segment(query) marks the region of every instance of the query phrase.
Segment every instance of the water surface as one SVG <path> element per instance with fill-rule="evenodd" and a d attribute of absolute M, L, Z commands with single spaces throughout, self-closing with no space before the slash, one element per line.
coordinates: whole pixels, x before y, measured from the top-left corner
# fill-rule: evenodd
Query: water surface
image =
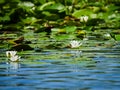
<path fill-rule="evenodd" d="M 101 48 L 90 47 L 90 49 L 79 49 L 82 50 L 82 56 L 79 56 L 81 55 L 74 53 L 79 50 L 75 49 L 71 49 L 57 50 L 47 50 L 43 52 L 26 52 L 21 54 L 19 53 L 22 57 L 22 61 L 20 62 L 10 62 L 6 59 L 5 52 L 0 53 L 0 90 L 119 90 L 120 86 L 120 53 L 119 44 L 117 44 L 112 48 Z"/>

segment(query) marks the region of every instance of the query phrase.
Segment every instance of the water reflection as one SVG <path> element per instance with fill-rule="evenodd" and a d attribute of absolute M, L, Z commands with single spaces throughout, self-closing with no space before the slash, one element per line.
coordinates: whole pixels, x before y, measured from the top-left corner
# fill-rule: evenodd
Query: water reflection
<path fill-rule="evenodd" d="M 81 57 L 82 55 L 82 51 L 78 50 L 73 50 L 75 51 L 72 50 L 69 52 L 75 56 L 72 57 L 76 58 L 77 57 Z"/>
<path fill-rule="evenodd" d="M 21 62 L 16 62 L 0 63 L 0 83 L 0 89 L 3 90 L 13 90 L 11 89 L 18 90 L 67 90 L 119 90 L 120 86 L 120 68 L 119 49 L 110 50 L 104 49 L 100 50 L 89 50 L 89 53 L 87 50 L 83 50 L 82 57 L 81 56 L 81 52 L 76 50 L 57 51 L 51 51 L 42 53 L 37 53 L 35 54 L 31 53 L 25 57 L 25 61 Z M 86 60 L 84 57 L 86 56 L 93 60 Z M 107 52 L 102 52 L 105 51 Z"/>
<path fill-rule="evenodd" d="M 20 63 L 18 62 L 7 62 L 8 68 L 10 70 L 16 70 L 20 68 Z"/>

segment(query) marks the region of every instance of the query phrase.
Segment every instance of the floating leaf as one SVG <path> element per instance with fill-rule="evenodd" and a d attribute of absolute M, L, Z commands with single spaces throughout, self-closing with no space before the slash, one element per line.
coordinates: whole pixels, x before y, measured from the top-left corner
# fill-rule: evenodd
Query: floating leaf
<path fill-rule="evenodd" d="M 50 1 L 52 2 L 48 2 L 39 7 L 38 6 L 38 10 L 41 10 L 39 11 L 44 10 L 44 8 L 55 3 L 54 1 Z"/>
<path fill-rule="evenodd" d="M 21 20 L 24 22 L 22 23 L 28 24 L 32 24 L 36 22 L 38 20 L 34 17 L 26 17 L 28 18 Z"/>
<path fill-rule="evenodd" d="M 57 4 L 50 5 L 44 8 L 46 10 L 64 10 L 65 9 L 64 5 L 63 5 L 59 3 L 55 3 Z"/>
<path fill-rule="evenodd" d="M 120 35 L 115 35 L 116 40 L 120 41 L 118 40 L 120 40 Z"/>
<path fill-rule="evenodd" d="M 33 7 L 35 5 L 31 2 L 22 2 L 18 4 L 18 6 L 25 7 Z"/>
<path fill-rule="evenodd" d="M 0 17 L 0 22 L 3 21 L 3 22 L 10 21 L 10 17 L 7 15 L 3 16 L 5 17 Z"/>
<path fill-rule="evenodd" d="M 72 14 L 73 16 L 78 18 L 82 16 L 89 16 L 94 13 L 93 12 L 93 11 L 89 9 L 81 9 L 83 10 L 78 10 L 76 11 Z"/>
<path fill-rule="evenodd" d="M 75 26 L 67 26 L 63 29 L 65 29 L 67 33 L 71 33 L 75 31 L 77 27 Z"/>
<path fill-rule="evenodd" d="M 61 34 L 63 35 L 59 35 L 55 36 L 55 39 L 58 40 L 64 40 L 69 38 L 69 35 L 65 34 Z"/>
<path fill-rule="evenodd" d="M 5 1 L 6 0 L 0 0 L 0 4 L 3 4 Z"/>

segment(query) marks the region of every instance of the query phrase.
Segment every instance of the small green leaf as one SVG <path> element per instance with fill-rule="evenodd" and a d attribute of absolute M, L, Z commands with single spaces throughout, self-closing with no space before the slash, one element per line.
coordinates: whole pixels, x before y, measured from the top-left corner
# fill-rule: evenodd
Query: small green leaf
<path fill-rule="evenodd" d="M 67 33 L 71 33 L 75 31 L 77 27 L 75 26 L 68 26 L 64 28 L 67 32 Z"/>
<path fill-rule="evenodd" d="M 18 4 L 18 6 L 23 7 L 33 7 L 35 5 L 31 2 L 22 2 Z"/>
<path fill-rule="evenodd" d="M 55 3 L 54 1 L 50 1 L 52 2 L 48 2 L 39 7 L 38 6 L 38 10 L 41 10 L 39 11 L 44 10 L 44 8 Z"/>
<path fill-rule="evenodd" d="M 51 5 L 44 8 L 46 10 L 64 10 L 65 7 L 63 7 L 65 6 L 59 3 L 57 3 L 52 5 Z"/>
<path fill-rule="evenodd" d="M 115 35 L 116 40 L 119 41 L 120 39 L 120 35 Z"/>
<path fill-rule="evenodd" d="M 10 17 L 6 15 L 4 17 L 0 17 L 0 21 L 6 22 L 4 21 L 10 21 Z"/>
<path fill-rule="evenodd" d="M 78 10 L 76 11 L 72 14 L 73 16 L 78 18 L 84 15 L 85 16 L 89 16 L 94 13 L 93 12 L 93 11 L 89 9 L 81 9 L 83 10 Z"/>

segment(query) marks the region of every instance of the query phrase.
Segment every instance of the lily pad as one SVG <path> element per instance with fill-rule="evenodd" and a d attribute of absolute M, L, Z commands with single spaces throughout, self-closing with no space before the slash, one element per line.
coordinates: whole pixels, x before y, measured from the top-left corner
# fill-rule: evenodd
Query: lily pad
<path fill-rule="evenodd" d="M 93 14 L 93 11 L 91 10 L 85 9 L 81 9 L 83 10 L 78 10 L 76 11 L 72 14 L 73 16 L 78 18 L 84 15 L 91 16 L 89 15 Z"/>
<path fill-rule="evenodd" d="M 120 41 L 118 40 L 120 40 L 120 35 L 115 35 L 116 40 Z"/>
<path fill-rule="evenodd" d="M 67 32 L 67 33 L 71 33 L 75 31 L 77 28 L 76 26 L 68 26 L 64 28 Z"/>

